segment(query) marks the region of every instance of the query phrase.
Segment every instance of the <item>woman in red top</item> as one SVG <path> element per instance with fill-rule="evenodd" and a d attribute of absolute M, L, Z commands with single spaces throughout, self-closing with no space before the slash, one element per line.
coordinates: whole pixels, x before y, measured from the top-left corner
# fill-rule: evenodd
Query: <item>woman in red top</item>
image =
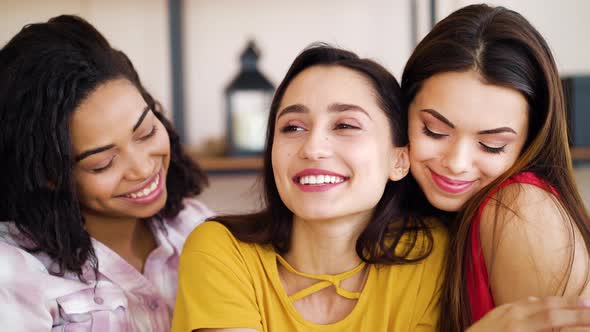
<path fill-rule="evenodd" d="M 411 171 L 429 201 L 435 208 L 449 213 L 454 220 L 449 223 L 453 235 L 445 288 L 442 298 L 441 331 L 462 331 L 471 326 L 470 331 L 544 330 L 548 328 L 590 326 L 590 305 L 581 298 L 590 298 L 589 271 L 590 226 L 589 218 L 575 184 L 567 137 L 565 102 L 559 75 L 549 48 L 541 35 L 519 13 L 500 7 L 476 5 L 462 8 L 440 22 L 419 44 L 408 61 L 402 77 L 402 88 L 408 103 L 408 110 Z"/>

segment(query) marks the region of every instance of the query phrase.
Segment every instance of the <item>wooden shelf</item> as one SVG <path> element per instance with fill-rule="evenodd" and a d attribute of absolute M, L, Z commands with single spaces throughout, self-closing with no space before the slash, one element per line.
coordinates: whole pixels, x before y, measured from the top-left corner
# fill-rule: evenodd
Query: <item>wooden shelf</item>
<path fill-rule="evenodd" d="M 575 161 L 590 161 L 590 147 L 580 147 L 576 148 L 572 148 L 572 159 Z"/>
<path fill-rule="evenodd" d="M 262 169 L 263 161 L 262 157 L 202 157 L 197 159 L 198 163 L 205 172 L 225 172 L 229 173 L 242 172 L 258 172 Z"/>
<path fill-rule="evenodd" d="M 207 172 L 231 173 L 246 172 L 258 172 L 262 169 L 263 161 L 262 157 L 256 157 L 195 157 L 203 170 Z M 590 161 L 590 148 L 583 147 L 585 148 L 572 148 L 572 157 L 574 161 Z"/>

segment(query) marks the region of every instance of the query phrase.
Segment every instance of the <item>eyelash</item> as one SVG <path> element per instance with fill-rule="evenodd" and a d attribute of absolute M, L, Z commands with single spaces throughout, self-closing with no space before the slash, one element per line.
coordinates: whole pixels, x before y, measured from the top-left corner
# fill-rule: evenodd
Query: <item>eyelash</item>
<path fill-rule="evenodd" d="M 280 130 L 281 133 L 285 133 L 299 131 L 303 129 L 301 127 L 293 125 L 289 125 L 282 127 Z M 334 129 L 360 129 L 359 127 L 345 123 L 338 123 L 340 124 L 336 124 Z"/>
<path fill-rule="evenodd" d="M 140 140 L 146 140 L 152 137 L 156 134 L 158 127 L 155 125 L 153 125 L 151 131 L 146 135 L 140 138 Z"/>
<path fill-rule="evenodd" d="M 490 147 L 480 142 L 479 143 L 480 145 L 483 149 L 486 152 L 494 154 L 497 154 L 505 152 L 505 149 L 506 145 L 505 145 L 501 147 Z"/>
<path fill-rule="evenodd" d="M 444 137 L 449 136 L 447 135 L 436 133 L 432 131 L 425 125 L 424 124 L 423 130 L 422 130 L 424 134 L 435 139 L 440 139 Z"/>
<path fill-rule="evenodd" d="M 340 123 L 335 126 L 335 129 L 360 129 L 359 127 L 346 123 Z"/>
<path fill-rule="evenodd" d="M 287 126 L 283 126 L 280 130 L 281 133 L 286 133 L 300 131 L 304 128 L 302 128 L 298 126 L 292 125 L 285 125 Z"/>
<path fill-rule="evenodd" d="M 93 174 L 94 173 L 97 174 L 102 172 L 106 170 L 112 166 L 114 159 L 115 158 L 111 159 L 109 163 L 103 167 L 97 168 L 91 170 Z"/>
<path fill-rule="evenodd" d="M 499 154 L 505 152 L 505 148 L 507 146 L 505 145 L 501 147 L 491 147 L 479 142 L 479 143 L 481 147 L 485 152 L 495 154 Z M 426 125 L 424 125 L 423 129 L 423 133 L 426 135 L 435 139 L 440 139 L 447 136 L 449 135 L 439 134 L 434 132 L 429 129 L 428 129 Z"/>
<path fill-rule="evenodd" d="M 108 164 L 103 167 L 92 169 L 91 171 L 96 174 L 100 173 L 106 170 L 111 167 L 115 158 L 113 158 Z M 140 138 L 141 141 L 143 141 L 147 140 L 155 135 L 157 131 L 158 127 L 154 125 L 151 130 L 148 134 Z"/>

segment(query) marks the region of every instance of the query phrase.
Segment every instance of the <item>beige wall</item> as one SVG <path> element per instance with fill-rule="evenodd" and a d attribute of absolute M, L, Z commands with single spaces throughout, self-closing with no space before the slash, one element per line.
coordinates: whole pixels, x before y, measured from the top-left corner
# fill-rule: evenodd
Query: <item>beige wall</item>
<path fill-rule="evenodd" d="M 116 47 L 124 51 L 130 58 L 140 74 L 144 84 L 167 109 L 171 108 L 169 40 L 167 8 L 167 1 L 163 0 L 13 0 L 0 0 L 0 44 L 3 45 L 26 24 L 46 21 L 50 18 L 62 14 L 73 14 L 81 16 L 89 21 Z"/>
<path fill-rule="evenodd" d="M 509 8 L 517 11 L 524 15 L 541 33 L 547 41 L 555 57 L 559 69 L 562 74 L 572 74 L 583 73 L 590 74 L 590 43 L 586 37 L 590 32 L 590 21 L 588 17 L 590 10 L 590 1 L 584 0 L 553 0 L 549 1 L 529 0 L 493 0 L 484 2 Z M 481 1 L 457 0 L 438 0 L 440 8 L 440 17 L 444 17 L 453 11 L 465 5 L 483 2 Z"/>
<path fill-rule="evenodd" d="M 375 58 L 387 67 L 399 73 L 410 52 L 409 11 L 408 1 L 374 0 L 296 0 L 217 0 L 213 1 L 186 1 L 186 11 L 187 107 L 191 112 L 186 116 L 190 124 L 189 137 L 191 142 L 197 143 L 207 137 L 224 135 L 225 123 L 223 89 L 239 71 L 238 57 L 249 38 L 254 38 L 262 52 L 259 69 L 277 86 L 297 54 L 312 42 L 323 41 L 353 50 L 364 56 Z"/>

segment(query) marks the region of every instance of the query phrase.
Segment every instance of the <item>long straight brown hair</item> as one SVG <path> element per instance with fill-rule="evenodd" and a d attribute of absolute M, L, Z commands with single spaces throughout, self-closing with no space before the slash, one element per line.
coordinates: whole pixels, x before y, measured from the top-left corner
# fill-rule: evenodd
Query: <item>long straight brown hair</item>
<path fill-rule="evenodd" d="M 375 93 L 379 105 L 387 117 L 391 132 L 393 145 L 397 147 L 407 146 L 407 113 L 402 110 L 401 90 L 395 78 L 384 68 L 372 60 L 360 58 L 355 53 L 321 44 L 314 44 L 297 56 L 275 93 L 270 109 L 262 174 L 262 199 L 264 206 L 262 210 L 256 213 L 241 215 L 218 216 L 211 219 L 223 223 L 240 241 L 262 244 L 271 244 L 277 252 L 283 254 L 289 250 L 292 231 L 292 222 L 293 214 L 281 200 L 274 178 L 271 155 L 274 136 L 276 115 L 285 92 L 295 77 L 308 68 L 316 66 L 334 66 L 350 69 L 366 77 Z M 428 214 L 421 207 L 428 203 L 413 178 L 409 175 L 399 181 L 389 181 L 380 200 L 377 204 L 370 221 L 357 240 L 356 245 L 357 255 L 366 262 L 378 264 L 402 264 L 415 262 L 429 256 L 433 245 L 433 239 L 428 225 L 418 213 Z M 410 245 L 398 245 L 403 237 L 410 241 Z"/>
<path fill-rule="evenodd" d="M 569 226 L 578 228 L 585 242 L 586 248 L 590 248 L 590 232 L 588 215 L 575 183 L 567 135 L 566 109 L 561 83 L 554 59 L 546 42 L 537 30 L 520 14 L 502 7 L 492 7 L 485 5 L 473 5 L 459 9 L 437 24 L 429 34 L 419 43 L 407 63 L 402 78 L 402 91 L 408 106 L 419 91 L 424 81 L 438 73 L 467 71 L 472 70 L 477 71 L 487 83 L 513 89 L 520 92 L 527 99 L 529 111 L 529 133 L 524 147 L 514 165 L 501 176 L 479 192 L 467 202 L 450 225 L 451 233 L 451 243 L 445 282 L 442 295 L 440 331 L 453 332 L 464 330 L 473 323 L 466 286 L 466 271 L 472 265 L 469 259 L 470 245 L 468 240 L 472 221 L 482 203 L 494 188 L 514 174 L 525 171 L 533 172 L 558 191 L 560 197 L 552 197 L 563 209 L 565 216 L 572 222 Z M 573 252 L 568 266 L 571 272 Z"/>

